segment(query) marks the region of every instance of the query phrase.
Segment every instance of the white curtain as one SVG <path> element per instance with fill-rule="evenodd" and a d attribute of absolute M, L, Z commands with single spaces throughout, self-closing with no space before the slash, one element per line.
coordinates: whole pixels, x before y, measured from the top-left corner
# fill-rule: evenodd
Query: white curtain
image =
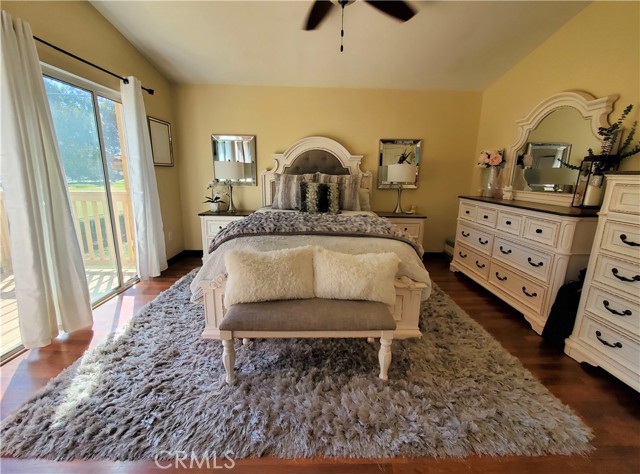
<path fill-rule="evenodd" d="M 159 198 L 153 161 L 150 138 L 140 81 L 131 75 L 127 83 L 121 82 L 121 95 L 127 151 L 129 175 L 136 237 L 136 250 L 138 270 L 141 279 L 157 276 L 168 267 Z"/>
<path fill-rule="evenodd" d="M 0 166 L 6 213 L 8 218 L 20 329 L 24 346 L 28 348 L 47 346 L 59 333 L 59 324 L 66 333 L 92 326 L 91 308 L 85 272 L 70 207 L 41 70 L 30 26 L 17 18 L 14 22 L 9 14 L 2 10 L 0 107 L 1 113 Z"/>

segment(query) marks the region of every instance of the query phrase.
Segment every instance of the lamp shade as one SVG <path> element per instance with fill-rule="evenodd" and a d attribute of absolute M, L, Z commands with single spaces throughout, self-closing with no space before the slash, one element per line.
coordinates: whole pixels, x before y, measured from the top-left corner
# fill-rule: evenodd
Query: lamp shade
<path fill-rule="evenodd" d="M 215 178 L 219 180 L 239 180 L 244 178 L 244 164 L 239 162 L 231 161 L 215 161 L 214 164 L 214 168 Z"/>
<path fill-rule="evenodd" d="M 415 183 L 417 168 L 416 164 L 392 164 L 387 166 L 387 181 L 394 183 Z"/>

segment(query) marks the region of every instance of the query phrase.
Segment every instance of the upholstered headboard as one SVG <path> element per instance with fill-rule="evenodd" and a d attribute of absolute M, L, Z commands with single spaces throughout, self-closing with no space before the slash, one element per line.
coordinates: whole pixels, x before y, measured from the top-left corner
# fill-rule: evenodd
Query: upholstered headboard
<path fill-rule="evenodd" d="M 293 144 L 283 154 L 273 154 L 274 164 L 272 168 L 262 173 L 262 200 L 264 207 L 272 204 L 275 187 L 275 175 L 280 174 L 304 174 L 317 172 L 336 175 L 362 175 L 361 187 L 370 192 L 372 184 L 372 176 L 370 172 L 363 172 L 360 168 L 363 155 L 353 155 L 348 152 L 345 147 L 333 140 L 325 137 L 307 137 Z"/>

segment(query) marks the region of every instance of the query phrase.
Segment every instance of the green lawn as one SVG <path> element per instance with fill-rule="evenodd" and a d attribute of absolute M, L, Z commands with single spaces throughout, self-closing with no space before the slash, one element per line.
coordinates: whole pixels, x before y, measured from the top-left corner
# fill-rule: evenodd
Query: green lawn
<path fill-rule="evenodd" d="M 71 191 L 104 191 L 104 186 L 92 184 L 72 184 L 67 187 Z M 111 186 L 112 191 L 125 191 L 124 183 L 123 179 L 119 181 L 113 182 L 112 181 Z"/>

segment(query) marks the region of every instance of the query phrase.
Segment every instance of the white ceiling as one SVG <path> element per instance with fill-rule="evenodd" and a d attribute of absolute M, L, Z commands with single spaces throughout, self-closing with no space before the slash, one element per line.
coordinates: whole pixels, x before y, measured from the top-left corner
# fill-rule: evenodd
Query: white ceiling
<path fill-rule="evenodd" d="M 345 51 L 340 53 L 340 8 L 335 6 L 319 28 L 313 31 L 302 31 L 312 1 L 93 1 L 93 6 L 172 82 L 260 85 L 453 90 L 483 90 L 517 63 L 589 3 L 578 1 L 409 1 L 419 12 L 409 22 L 401 23 L 359 0 L 345 8 Z"/>

